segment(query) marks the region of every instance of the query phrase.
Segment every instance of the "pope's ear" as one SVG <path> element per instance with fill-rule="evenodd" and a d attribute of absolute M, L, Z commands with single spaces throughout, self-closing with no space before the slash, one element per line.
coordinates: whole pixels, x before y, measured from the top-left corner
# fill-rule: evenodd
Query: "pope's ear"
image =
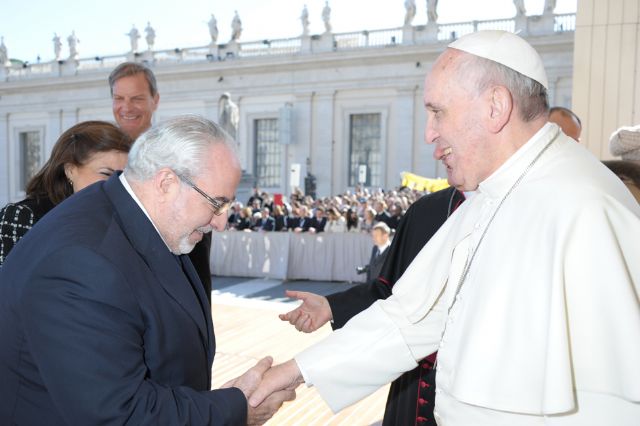
<path fill-rule="evenodd" d="M 506 88 L 502 86 L 493 86 L 487 93 L 489 108 L 488 126 L 491 132 L 495 133 L 499 133 L 509 121 L 510 117 L 513 112 L 513 100 L 511 92 Z"/>

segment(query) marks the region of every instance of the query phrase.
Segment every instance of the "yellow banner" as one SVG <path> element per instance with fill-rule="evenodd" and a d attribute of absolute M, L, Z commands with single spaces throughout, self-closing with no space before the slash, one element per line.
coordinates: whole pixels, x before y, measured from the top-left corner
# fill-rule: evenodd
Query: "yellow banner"
<path fill-rule="evenodd" d="M 402 180 L 402 186 L 404 186 L 415 190 L 424 191 L 435 192 L 442 189 L 449 187 L 447 179 L 442 179 L 426 178 L 412 173 L 406 172 L 401 172 Z"/>

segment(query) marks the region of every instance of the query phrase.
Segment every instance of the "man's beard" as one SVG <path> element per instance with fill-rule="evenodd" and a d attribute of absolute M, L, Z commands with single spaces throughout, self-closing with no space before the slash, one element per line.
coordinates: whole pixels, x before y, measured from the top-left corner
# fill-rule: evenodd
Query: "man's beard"
<path fill-rule="evenodd" d="M 189 241 L 189 238 L 192 233 L 190 233 L 180 237 L 178 247 L 178 254 L 187 254 L 191 252 L 194 248 L 197 243 L 193 243 Z M 211 226 L 205 226 L 195 229 L 203 234 L 213 231 Z"/>

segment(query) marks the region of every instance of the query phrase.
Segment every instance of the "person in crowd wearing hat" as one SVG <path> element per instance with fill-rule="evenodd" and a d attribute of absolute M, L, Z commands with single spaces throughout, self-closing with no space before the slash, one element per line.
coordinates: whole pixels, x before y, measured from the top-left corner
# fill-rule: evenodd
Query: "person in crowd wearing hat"
<path fill-rule="evenodd" d="M 556 106 L 549 109 L 549 121 L 558 125 L 565 134 L 580 143 L 580 137 L 582 129 L 581 119 L 571 110 L 564 107 Z"/>
<path fill-rule="evenodd" d="M 640 126 L 631 126 L 629 127 L 622 127 L 613 133 L 610 138 L 610 151 L 613 155 L 620 156 L 622 160 L 616 160 L 602 161 L 605 165 L 621 179 L 632 193 L 640 204 Z"/>
<path fill-rule="evenodd" d="M 425 140 L 435 145 L 434 157 L 443 162 L 451 186 L 476 194 L 456 210 L 411 263 L 387 299 L 375 302 L 340 329 L 288 361 L 269 370 L 249 401 L 255 405 L 275 389 L 290 388 L 304 382 L 314 387 L 334 411 L 341 410 L 417 365 L 417 361 L 438 349 L 436 405 L 434 415 L 440 425 L 635 425 L 640 417 L 640 304 L 637 296 L 640 292 L 640 207 L 625 186 L 592 155 L 548 121 L 547 77 L 539 54 L 518 35 L 503 31 L 478 31 L 455 40 L 436 60 L 424 86 L 424 102 L 428 115 Z"/>
<path fill-rule="evenodd" d="M 622 160 L 640 162 L 640 125 L 636 126 L 624 126 L 615 131 L 610 137 L 609 146 L 611 154 L 615 156 L 620 156 Z"/>

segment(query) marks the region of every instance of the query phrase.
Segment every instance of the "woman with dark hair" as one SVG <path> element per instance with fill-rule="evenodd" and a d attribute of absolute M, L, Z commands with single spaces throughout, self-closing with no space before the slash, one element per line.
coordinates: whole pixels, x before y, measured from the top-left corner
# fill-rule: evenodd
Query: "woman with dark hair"
<path fill-rule="evenodd" d="M 118 128 L 111 123 L 100 121 L 86 121 L 72 126 L 59 137 L 48 160 L 42 168 L 27 184 L 25 199 L 16 203 L 8 203 L 0 212 L 0 266 L 15 244 L 52 208 L 74 193 L 100 180 L 105 180 L 117 170 L 122 170 L 126 164 L 127 156 L 132 140 Z"/>
<path fill-rule="evenodd" d="M 356 207 L 352 207 L 347 210 L 346 215 L 346 223 L 347 231 L 350 232 L 359 232 L 359 218 L 357 212 Z"/>

